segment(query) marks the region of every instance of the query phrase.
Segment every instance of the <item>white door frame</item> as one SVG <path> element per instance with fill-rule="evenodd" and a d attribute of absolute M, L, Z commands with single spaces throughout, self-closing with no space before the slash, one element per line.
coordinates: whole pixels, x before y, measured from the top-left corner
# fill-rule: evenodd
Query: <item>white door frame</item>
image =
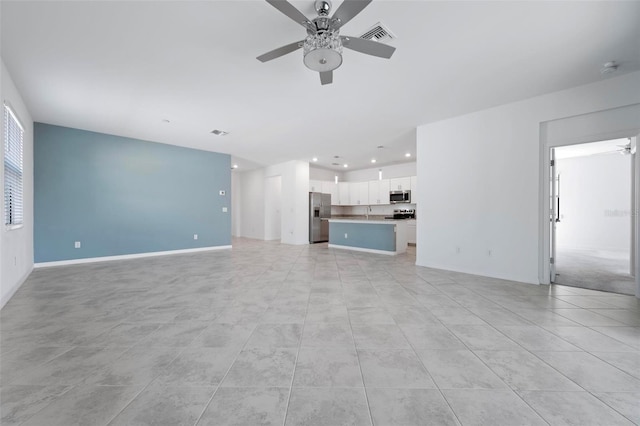
<path fill-rule="evenodd" d="M 540 151 L 539 232 L 539 280 L 541 284 L 550 284 L 551 267 L 550 262 L 551 238 L 549 214 L 551 208 L 550 203 L 550 174 L 551 148 L 622 138 L 632 138 L 640 135 L 640 124 L 637 119 L 640 114 L 640 104 L 633 104 L 628 106 L 540 123 L 539 131 L 540 137 Z M 640 192 L 640 156 L 636 155 L 634 167 L 635 171 L 635 199 L 633 215 L 635 221 L 635 271 L 640 270 Z M 636 297 L 640 298 L 640 273 L 636 273 Z"/>
<path fill-rule="evenodd" d="M 551 193 L 550 196 L 550 203 L 553 203 L 550 207 L 550 254 L 550 282 L 555 283 L 557 274 L 555 261 L 557 257 L 556 250 L 557 231 L 558 207 L 557 201 L 559 194 L 558 195 L 557 168 L 555 152 L 555 148 L 550 148 L 550 177 L 549 184 Z"/>

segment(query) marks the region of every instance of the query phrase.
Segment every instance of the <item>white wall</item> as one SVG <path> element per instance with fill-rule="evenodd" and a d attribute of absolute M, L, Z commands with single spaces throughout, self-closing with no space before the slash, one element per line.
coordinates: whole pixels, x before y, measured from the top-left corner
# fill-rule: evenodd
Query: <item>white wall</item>
<path fill-rule="evenodd" d="M 421 206 L 417 222 L 417 265 L 425 266 L 534 283 L 542 281 L 539 272 L 541 235 L 540 231 L 541 167 L 540 129 L 541 123 L 566 117 L 615 108 L 640 102 L 640 71 L 596 83 L 550 94 L 418 127 L 417 146 L 417 172 Z"/>
<path fill-rule="evenodd" d="M 240 223 L 239 236 L 264 240 L 266 236 L 265 231 L 265 214 L 267 207 L 265 194 L 268 177 L 281 176 L 281 191 L 282 195 L 281 206 L 281 242 L 287 244 L 308 244 L 308 216 L 309 164 L 301 161 L 291 161 L 260 169 L 240 173 L 239 184 L 240 202 L 238 215 Z"/>
<path fill-rule="evenodd" d="M 281 176 L 271 176 L 266 179 L 265 184 L 265 240 L 281 240 L 282 219 L 281 217 L 282 199 L 282 180 Z"/>
<path fill-rule="evenodd" d="M 591 249 L 612 250 L 629 253 L 631 239 L 630 235 L 631 229 L 631 156 L 613 153 L 562 159 L 557 160 L 556 166 L 560 177 L 560 222 L 556 224 L 557 246 L 575 249 Z"/>
<path fill-rule="evenodd" d="M 2 60 L 0 80 L 0 97 L 11 106 L 24 127 L 24 133 L 23 164 L 24 168 L 23 181 L 24 225 L 18 229 L 8 230 L 3 224 L 0 233 L 0 307 L 4 306 L 30 273 L 33 268 L 33 122 L 29 112 L 26 107 Z M 4 134 L 4 122 L 0 119 L 1 134 Z M 1 187 L 4 188 L 3 172 L 0 176 Z M 4 197 L 1 197 L 2 208 L 0 211 L 4 212 Z M 4 149 L 1 149 L 0 154 L 3 161 Z"/>
<path fill-rule="evenodd" d="M 416 176 L 417 166 L 416 162 L 407 162 L 409 163 L 404 163 L 370 168 L 366 169 L 344 172 L 344 181 L 351 182 L 360 182 L 374 180 L 378 180 L 378 173 L 381 169 L 383 173 L 383 179 L 397 178 L 411 176 Z"/>
<path fill-rule="evenodd" d="M 309 206 L 309 164 L 301 161 L 289 161 L 289 162 L 267 167 L 265 170 L 265 177 L 276 176 L 281 176 L 282 180 L 282 208 L 281 215 L 282 221 L 281 238 L 281 242 L 287 244 L 309 244 L 309 216 L 308 212 Z"/>
<path fill-rule="evenodd" d="M 309 179 L 312 180 L 330 181 L 334 181 L 336 174 L 340 180 L 338 181 L 343 181 L 344 177 L 343 172 L 334 171 L 321 168 L 315 167 L 311 164 L 309 166 Z"/>

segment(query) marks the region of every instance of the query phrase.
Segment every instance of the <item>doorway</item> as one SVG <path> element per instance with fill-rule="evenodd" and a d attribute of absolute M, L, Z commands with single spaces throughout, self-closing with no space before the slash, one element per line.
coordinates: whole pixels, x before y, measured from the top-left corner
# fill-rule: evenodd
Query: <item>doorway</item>
<path fill-rule="evenodd" d="M 559 284 L 630 295 L 635 294 L 633 235 L 632 207 L 634 203 L 633 165 L 635 158 L 635 144 L 631 137 L 552 148 L 551 194 L 552 200 L 551 252 L 553 261 L 550 281 Z"/>
<path fill-rule="evenodd" d="M 282 176 L 276 176 L 268 177 L 265 182 L 265 240 L 281 240 L 281 213 L 282 199 L 281 195 L 282 189 Z"/>

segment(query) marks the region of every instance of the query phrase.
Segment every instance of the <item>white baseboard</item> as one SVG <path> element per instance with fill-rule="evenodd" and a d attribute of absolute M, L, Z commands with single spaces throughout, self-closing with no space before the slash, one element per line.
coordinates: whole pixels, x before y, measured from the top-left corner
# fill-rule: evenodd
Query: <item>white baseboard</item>
<path fill-rule="evenodd" d="M 232 245 L 225 245 L 223 246 L 217 246 L 197 248 L 154 252 L 140 253 L 125 255 L 108 256 L 100 257 L 77 259 L 58 261 L 35 263 L 33 268 L 40 268 L 61 266 L 110 261 L 143 258 L 178 254 L 182 254 L 216 250 L 231 249 Z"/>
<path fill-rule="evenodd" d="M 32 267 L 24 276 L 19 279 L 16 283 L 6 294 L 2 295 L 0 295 L 0 309 L 3 308 L 6 304 L 13 296 L 26 280 L 29 276 L 32 271 Z"/>
<path fill-rule="evenodd" d="M 357 247 L 347 246 L 332 244 L 328 244 L 328 248 L 333 248 L 364 252 L 377 254 L 392 255 L 394 256 L 400 253 L 397 252 L 372 249 L 363 248 Z"/>

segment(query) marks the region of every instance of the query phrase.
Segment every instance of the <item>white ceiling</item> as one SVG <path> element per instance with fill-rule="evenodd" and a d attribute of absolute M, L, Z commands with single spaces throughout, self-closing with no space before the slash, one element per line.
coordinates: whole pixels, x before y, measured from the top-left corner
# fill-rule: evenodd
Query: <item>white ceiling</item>
<path fill-rule="evenodd" d="M 318 166 L 330 167 L 336 154 L 353 169 L 371 167 L 371 157 L 377 157 L 379 165 L 405 161 L 404 152 L 415 153 L 415 129 L 418 125 L 619 75 L 640 69 L 640 1 L 575 2 L 539 1 L 487 2 L 374 0 L 363 12 L 343 27 L 342 35 L 358 36 L 380 20 L 395 33 L 397 51 L 389 61 L 345 50 L 343 65 L 334 72 L 334 84 L 321 87 L 318 74 L 304 68 L 301 50 L 267 63 L 256 61 L 256 56 L 304 37 L 304 29 L 263 1 L 96 1 L 44 2 L 0 1 L 2 57 L 36 121 L 232 154 L 242 168 L 319 157 Z M 612 60 L 622 63 L 618 72 L 603 78 L 599 73 L 603 63 Z M 307 16 L 314 17 L 313 0 L 292 2 Z M 231 134 L 222 138 L 209 134 L 212 129 L 228 130 Z M 334 1 L 334 11 L 342 1 Z"/>

